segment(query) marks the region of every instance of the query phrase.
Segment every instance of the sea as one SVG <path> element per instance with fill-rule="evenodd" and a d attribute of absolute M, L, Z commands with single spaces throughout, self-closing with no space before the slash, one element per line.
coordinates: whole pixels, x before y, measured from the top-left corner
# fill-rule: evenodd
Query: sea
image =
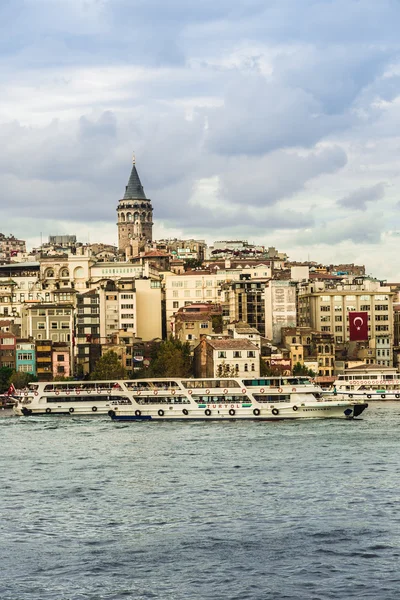
<path fill-rule="evenodd" d="M 0 600 L 204 600 L 305 600 L 352 599 L 399 600 L 400 596 L 400 402 L 376 402 L 356 420 L 309 420 L 266 422 L 162 422 L 114 423 L 107 417 L 14 417 L 10 411 L 0 412 L 0 431 L 2 451 L 0 499 Z"/>

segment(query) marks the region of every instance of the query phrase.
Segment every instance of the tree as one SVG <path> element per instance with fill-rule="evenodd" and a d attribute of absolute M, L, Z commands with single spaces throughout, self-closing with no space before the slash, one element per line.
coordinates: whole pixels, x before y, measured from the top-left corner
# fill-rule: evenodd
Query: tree
<path fill-rule="evenodd" d="M 147 371 L 147 377 L 187 377 L 191 375 L 191 362 L 190 345 L 170 336 L 168 340 L 164 341 L 158 346 L 153 348 L 150 365 Z"/>
<path fill-rule="evenodd" d="M 10 383 L 10 378 L 12 375 L 14 371 L 12 368 L 4 366 L 0 368 L 0 393 L 3 393 L 7 391 L 9 387 Z"/>
<path fill-rule="evenodd" d="M 264 359 L 260 357 L 260 375 L 261 377 L 280 376 L 282 375 L 282 371 L 278 368 L 271 367 L 270 365 L 266 363 Z"/>
<path fill-rule="evenodd" d="M 192 270 L 202 266 L 202 261 L 194 258 L 189 258 L 191 259 L 186 259 L 184 262 L 184 267 L 185 271 Z"/>
<path fill-rule="evenodd" d="M 107 380 L 124 379 L 126 376 L 126 372 L 119 359 L 117 354 L 113 351 L 108 351 L 96 362 L 95 367 L 90 376 L 90 380 Z"/>
<path fill-rule="evenodd" d="M 36 376 L 31 373 L 20 372 L 15 370 L 9 378 L 9 384 L 13 384 L 16 389 L 22 389 L 28 386 L 29 383 L 38 380 Z"/>
<path fill-rule="evenodd" d="M 293 367 L 293 375 L 298 376 L 302 376 L 315 377 L 316 374 L 310 369 L 309 369 L 304 365 L 303 365 L 299 362 L 297 362 Z"/>

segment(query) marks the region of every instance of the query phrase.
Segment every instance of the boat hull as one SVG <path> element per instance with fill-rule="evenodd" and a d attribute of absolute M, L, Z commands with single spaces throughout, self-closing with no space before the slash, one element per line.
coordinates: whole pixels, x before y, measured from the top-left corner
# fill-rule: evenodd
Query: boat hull
<path fill-rule="evenodd" d="M 243 409 L 235 411 L 232 415 L 228 411 L 220 410 L 210 411 L 207 415 L 204 410 L 198 409 L 187 410 L 188 415 L 177 411 L 166 411 L 160 410 L 163 414 L 153 410 L 139 414 L 131 412 L 110 410 L 108 414 L 113 421 L 122 422 L 130 421 L 134 422 L 153 421 L 233 421 L 241 420 L 268 421 L 280 420 L 333 418 L 352 419 L 358 417 L 368 407 L 368 403 L 350 403 L 346 402 L 334 403 L 330 402 L 304 406 L 289 405 L 284 407 L 255 409 L 258 413 L 254 414 L 254 410 Z"/>

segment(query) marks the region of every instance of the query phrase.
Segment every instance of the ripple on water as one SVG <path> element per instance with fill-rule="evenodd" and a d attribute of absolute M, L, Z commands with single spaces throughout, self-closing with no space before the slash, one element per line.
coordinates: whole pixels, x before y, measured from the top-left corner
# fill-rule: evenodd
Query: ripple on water
<path fill-rule="evenodd" d="M 2 443 L 8 454 L 1 473 L 1 496 L 0 547 L 2 558 L 1 600 L 106 600 L 158 598 L 169 600 L 205 599 L 298 600 L 356 599 L 397 600 L 399 583 L 400 518 L 397 514 L 399 461 L 398 404 L 372 405 L 361 421 L 314 421 L 271 423 L 207 423 L 114 424 L 107 418 L 17 418 L 1 413 Z"/>

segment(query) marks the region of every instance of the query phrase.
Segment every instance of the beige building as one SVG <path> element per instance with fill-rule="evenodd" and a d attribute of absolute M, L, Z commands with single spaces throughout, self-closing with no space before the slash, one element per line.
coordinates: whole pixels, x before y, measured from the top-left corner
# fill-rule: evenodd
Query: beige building
<path fill-rule="evenodd" d="M 160 281 L 149 279 L 140 279 L 122 278 L 118 281 L 105 281 L 98 287 L 100 318 L 100 337 L 102 341 L 109 339 L 119 330 L 129 332 L 146 341 L 162 337 L 162 298 Z"/>
<path fill-rule="evenodd" d="M 247 340 L 237 339 L 212 339 L 202 338 L 200 342 L 194 350 L 194 367 L 195 377 L 228 377 L 257 378 L 260 374 L 260 349 L 254 344 Z"/>
<path fill-rule="evenodd" d="M 183 343 L 188 342 L 193 346 L 197 344 L 200 339 L 201 335 L 211 335 L 214 333 L 222 334 L 222 311 L 220 306 L 206 303 L 194 303 L 181 308 L 174 314 L 171 321 L 172 325 L 172 334 Z"/>
<path fill-rule="evenodd" d="M 389 286 L 381 285 L 379 281 L 358 278 L 354 278 L 346 283 L 315 281 L 311 283 L 300 284 L 298 299 L 298 325 L 307 326 L 324 333 L 332 333 L 336 345 L 349 343 L 349 320 L 348 313 L 353 311 L 368 312 L 369 348 L 375 348 L 380 350 L 380 364 L 387 366 L 392 366 L 393 340 L 393 295 Z"/>

